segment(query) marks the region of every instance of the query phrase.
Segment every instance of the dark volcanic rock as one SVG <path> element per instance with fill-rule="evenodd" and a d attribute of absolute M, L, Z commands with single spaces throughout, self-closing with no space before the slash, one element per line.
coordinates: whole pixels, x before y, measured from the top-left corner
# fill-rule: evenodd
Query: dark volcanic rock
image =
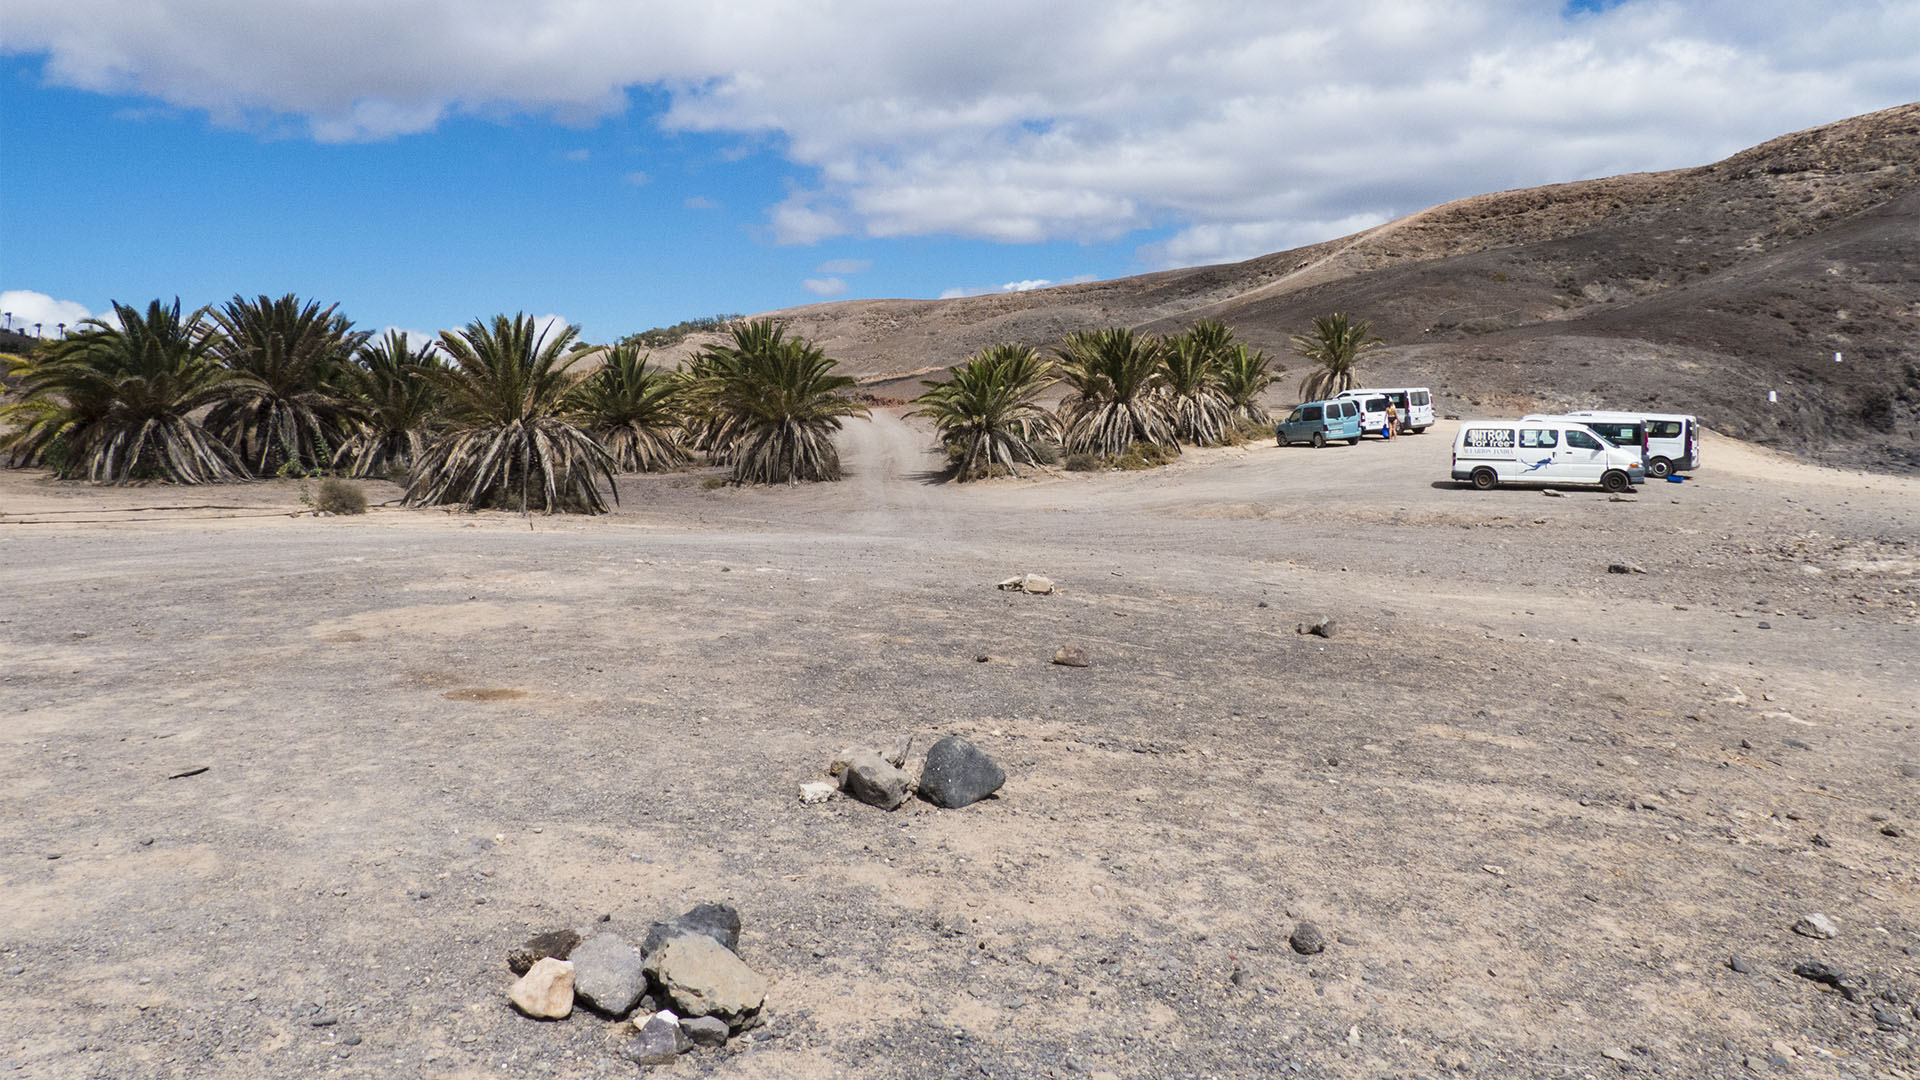
<path fill-rule="evenodd" d="M 508 967 L 517 975 L 525 975 L 538 960 L 549 957 L 562 960 L 568 959 L 573 949 L 579 945 L 582 939 L 578 933 L 570 929 L 558 929 L 534 935 L 519 947 L 510 951 L 507 956 Z"/>
<path fill-rule="evenodd" d="M 641 950 L 649 957 L 670 939 L 681 934 L 700 934 L 711 938 L 737 955 L 741 925 L 739 912 L 729 904 L 706 902 L 668 921 L 652 923 Z"/>
<path fill-rule="evenodd" d="M 1324 951 L 1326 944 L 1324 934 L 1317 925 L 1310 921 L 1301 921 L 1290 936 L 1289 944 L 1295 951 L 1303 955 L 1313 955 Z"/>
<path fill-rule="evenodd" d="M 940 739 L 928 751 L 919 782 L 919 795 L 927 801 L 944 808 L 960 808 L 989 797 L 1005 783 L 1005 772 L 988 756 L 968 740 L 956 735 Z"/>

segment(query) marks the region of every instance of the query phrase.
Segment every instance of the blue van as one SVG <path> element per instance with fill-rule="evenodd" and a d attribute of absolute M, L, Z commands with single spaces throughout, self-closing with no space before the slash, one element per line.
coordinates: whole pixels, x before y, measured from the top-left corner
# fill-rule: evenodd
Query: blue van
<path fill-rule="evenodd" d="M 1304 403 L 1295 407 L 1287 417 L 1276 424 L 1276 441 L 1280 447 L 1304 441 L 1317 449 L 1330 440 L 1346 439 L 1350 445 L 1359 443 L 1362 433 L 1360 407 L 1354 399 L 1332 399 Z"/>

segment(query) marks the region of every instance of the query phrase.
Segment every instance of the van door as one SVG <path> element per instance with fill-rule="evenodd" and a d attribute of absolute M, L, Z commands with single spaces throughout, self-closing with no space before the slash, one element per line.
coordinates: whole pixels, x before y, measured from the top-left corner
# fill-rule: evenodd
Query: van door
<path fill-rule="evenodd" d="M 1560 446 L 1556 452 L 1553 470 L 1556 478 L 1571 482 L 1598 483 L 1606 466 L 1607 450 L 1602 441 L 1586 431 L 1578 429 L 1564 429 L 1561 434 Z"/>

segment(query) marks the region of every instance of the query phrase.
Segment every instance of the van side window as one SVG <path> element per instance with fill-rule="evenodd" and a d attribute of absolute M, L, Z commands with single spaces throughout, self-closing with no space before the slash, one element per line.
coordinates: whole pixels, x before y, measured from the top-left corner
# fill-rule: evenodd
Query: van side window
<path fill-rule="evenodd" d="M 1299 416 L 1302 421 L 1318 421 L 1322 419 L 1322 407 L 1317 405 L 1305 407 L 1299 410 Z"/>
<path fill-rule="evenodd" d="M 1569 447 L 1591 450 L 1598 450 L 1602 449 L 1599 442 L 1585 432 L 1577 430 L 1568 430 L 1566 434 L 1566 442 Z"/>
<path fill-rule="evenodd" d="M 1648 437 L 1659 439 L 1668 439 L 1681 437 L 1682 431 L 1682 423 L 1678 421 L 1650 421 L 1648 425 Z"/>
<path fill-rule="evenodd" d="M 1557 446 L 1557 431 L 1550 429 L 1521 429 L 1520 434 L 1520 446 L 1524 448 L 1551 448 Z M 1573 433 L 1569 433 L 1569 442 L 1571 443 L 1571 437 Z"/>
<path fill-rule="evenodd" d="M 1359 408 L 1356 402 L 1350 400 L 1343 403 L 1342 414 L 1347 417 L 1354 417 L 1359 415 Z"/>
<path fill-rule="evenodd" d="M 1412 403 L 1416 405 L 1426 405 L 1430 403 L 1430 397 L 1428 391 L 1415 391 L 1411 396 Z"/>

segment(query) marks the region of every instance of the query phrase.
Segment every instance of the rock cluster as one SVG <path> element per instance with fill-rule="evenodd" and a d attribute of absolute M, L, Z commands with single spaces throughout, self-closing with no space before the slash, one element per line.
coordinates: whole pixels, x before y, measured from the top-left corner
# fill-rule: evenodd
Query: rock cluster
<path fill-rule="evenodd" d="M 997 588 L 1004 591 L 1013 591 L 1039 595 L 1052 594 L 1055 590 L 1054 582 L 1043 576 L 1029 573 L 1006 579 L 998 583 Z"/>
<path fill-rule="evenodd" d="M 1005 784 L 1006 773 L 992 758 L 964 737 L 951 735 L 936 741 L 925 754 L 917 780 L 904 769 L 913 743 L 909 736 L 897 740 L 886 755 L 872 749 L 856 747 L 844 750 L 829 763 L 828 774 L 836 779 L 841 792 L 856 800 L 888 810 L 898 809 L 916 791 L 923 800 L 941 808 L 958 809 L 992 796 Z M 820 802 L 817 783 L 801 784 L 802 802 Z"/>
<path fill-rule="evenodd" d="M 651 924 L 638 947 L 621 935 L 602 928 L 586 937 L 570 929 L 540 933 L 507 954 L 508 966 L 522 976 L 507 992 L 511 1004 L 528 1017 L 551 1020 L 567 1019 L 576 1003 L 604 1017 L 624 1021 L 619 1057 L 641 1065 L 667 1064 L 696 1047 L 723 1047 L 729 1038 L 762 1024 L 769 981 L 738 956 L 741 922 L 737 910 L 727 904 L 703 903 L 672 919 Z"/>

